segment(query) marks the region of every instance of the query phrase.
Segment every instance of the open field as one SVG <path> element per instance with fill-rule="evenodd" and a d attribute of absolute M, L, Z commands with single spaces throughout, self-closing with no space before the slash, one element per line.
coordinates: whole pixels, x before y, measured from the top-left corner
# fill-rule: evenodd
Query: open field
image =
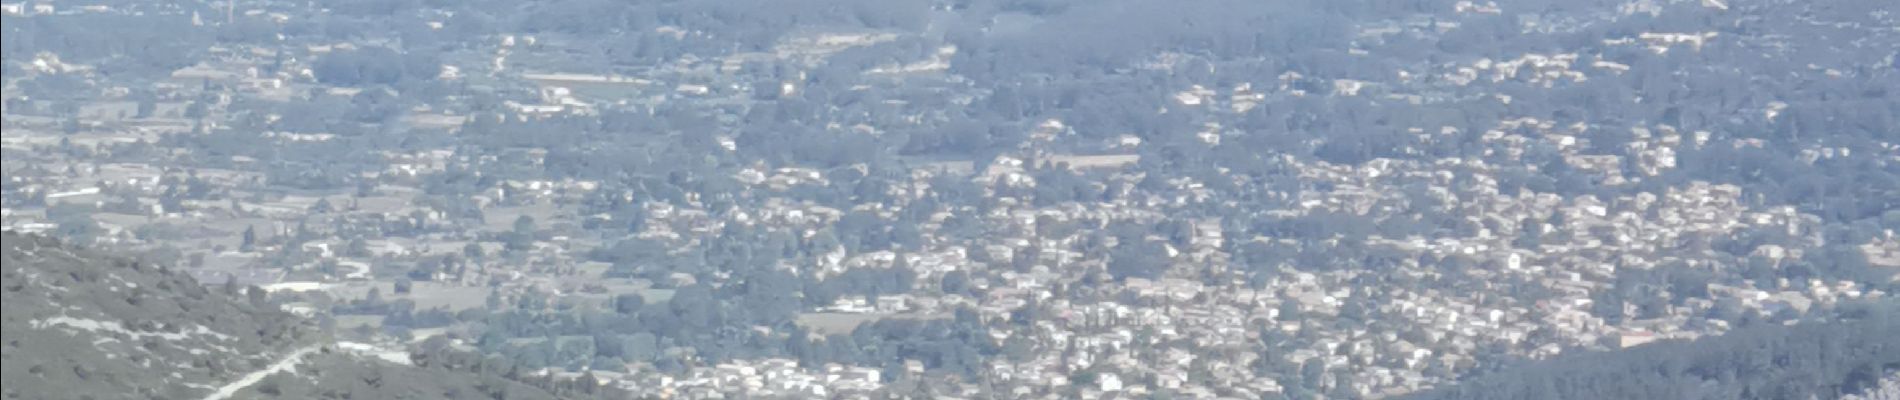
<path fill-rule="evenodd" d="M 899 313 L 833 313 L 820 312 L 816 313 L 801 313 L 796 317 L 795 322 L 798 326 L 816 331 L 823 334 L 849 334 L 860 325 L 888 318 L 911 319 L 934 319 L 947 317 L 939 314 Z"/>
<path fill-rule="evenodd" d="M 554 220 L 556 216 L 560 214 L 555 205 L 546 203 L 524 206 L 493 207 L 484 211 L 484 221 L 483 230 L 498 232 L 512 231 L 514 222 L 520 217 L 525 215 L 533 219 L 539 227 L 545 227 Z"/>
<path fill-rule="evenodd" d="M 379 289 L 383 298 L 389 300 L 407 299 L 415 302 L 418 309 L 445 308 L 451 312 L 484 307 L 490 288 L 485 287 L 453 286 L 428 282 L 415 282 L 412 287 L 412 293 L 401 295 L 395 294 L 393 282 L 352 282 L 329 287 L 327 292 L 341 300 L 351 300 L 365 298 L 371 288 Z"/>

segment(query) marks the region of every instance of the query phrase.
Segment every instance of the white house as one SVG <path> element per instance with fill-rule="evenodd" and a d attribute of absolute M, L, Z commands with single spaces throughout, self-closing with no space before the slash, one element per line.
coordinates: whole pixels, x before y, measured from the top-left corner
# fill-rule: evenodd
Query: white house
<path fill-rule="evenodd" d="M 1123 390 L 1123 383 L 1117 374 L 1111 373 L 1103 373 L 1098 378 L 1099 389 L 1105 392 L 1114 392 Z"/>

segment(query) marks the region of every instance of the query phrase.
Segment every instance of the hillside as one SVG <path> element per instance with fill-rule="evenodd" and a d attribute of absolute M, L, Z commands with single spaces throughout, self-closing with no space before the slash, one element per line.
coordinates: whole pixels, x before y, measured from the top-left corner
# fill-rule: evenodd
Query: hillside
<path fill-rule="evenodd" d="M 59 243 L 52 239 L 6 232 L 0 262 L 4 262 L 4 316 L 0 321 L 5 347 L 0 352 L 0 381 L 6 399 L 98 399 L 279 398 L 483 398 L 538 399 L 555 397 L 526 385 L 433 368 L 418 368 L 337 353 L 313 321 L 284 312 L 265 298 L 262 291 L 234 287 L 207 289 L 186 275 L 153 264 Z"/>
<path fill-rule="evenodd" d="M 1703 340 L 1662 342 L 1612 352 L 1590 353 L 1545 360 L 1476 377 L 1458 385 L 1406 397 L 1413 400 L 1446 399 L 1753 399 L 1825 399 L 1879 392 L 1900 367 L 1900 328 L 1900 309 L 1890 302 L 1853 309 L 1838 320 L 1792 325 L 1762 325 Z"/>
<path fill-rule="evenodd" d="M 413 399 L 505 399 L 546 400 L 583 398 L 579 396 L 556 396 L 541 389 L 494 375 L 435 368 L 414 367 L 369 360 L 342 353 L 317 353 L 304 358 L 296 371 L 270 374 L 234 393 L 231 399 L 386 399 L 390 400 Z"/>
<path fill-rule="evenodd" d="M 180 398 L 202 394 L 234 376 L 261 367 L 290 349 L 314 339 L 314 330 L 291 314 L 264 305 L 262 298 L 240 299 L 233 294 L 213 292 L 189 277 L 155 265 L 60 244 L 52 239 L 8 233 L 4 237 L 4 315 L 0 328 L 5 337 L 4 376 L 6 398 L 72 398 L 119 399 Z"/>

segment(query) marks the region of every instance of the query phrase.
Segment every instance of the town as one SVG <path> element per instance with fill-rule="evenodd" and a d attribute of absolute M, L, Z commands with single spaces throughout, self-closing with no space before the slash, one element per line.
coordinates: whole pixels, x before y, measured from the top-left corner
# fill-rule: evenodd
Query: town
<path fill-rule="evenodd" d="M 1724 159 L 1780 157 L 1796 169 L 1893 171 L 1900 149 L 1889 135 L 1872 147 L 1756 137 L 1723 130 L 1726 115 L 1680 107 L 1660 118 L 1607 118 L 1550 100 L 1682 68 L 1671 60 L 1756 47 L 1773 37 L 1691 32 L 1609 36 L 1578 52 L 1405 61 L 1404 41 L 1449 37 L 1490 24 L 1500 5 L 1469 3 L 1348 25 L 1352 50 L 1312 56 L 1376 59 L 1364 67 L 1325 69 L 1282 61 L 1169 53 L 1060 84 L 989 83 L 957 68 L 1000 52 L 954 41 L 959 6 L 947 2 L 858 28 L 800 27 L 763 40 L 701 30 L 683 17 L 662 16 L 635 32 L 592 30 L 588 13 L 539 7 L 516 23 L 433 1 L 403 2 L 390 18 L 362 2 L 31 2 L 3 4 L 8 24 L 147 20 L 191 49 L 127 43 L 174 57 L 137 65 L 90 50 L 19 53 L 9 30 L 4 93 L 4 227 L 136 253 L 189 272 L 205 285 L 256 285 L 293 312 L 325 321 L 349 350 L 408 364 L 415 347 L 441 346 L 513 360 L 521 379 L 582 380 L 620 398 L 1149 398 L 1396 397 L 1441 386 L 1503 363 L 1720 335 L 1745 324 L 1782 324 L 1847 303 L 1891 298 L 1900 264 L 1895 197 L 1784 181 L 1782 189 L 1816 191 L 1807 204 L 1715 175 Z M 1807 126 L 1825 106 L 1750 98 L 1726 100 L 1753 124 Z M 1850 65 L 1807 64 L 1798 73 L 1858 85 L 1884 78 Z M 1035 28 L 1042 17 L 1007 11 L 973 35 Z M 1656 13 L 1734 16 L 1724 3 L 1657 6 Z M 1895 31 L 1865 41 L 1891 65 Z M 1622 15 L 1577 16 L 1610 25 Z M 906 18 L 937 22 L 911 31 Z"/>

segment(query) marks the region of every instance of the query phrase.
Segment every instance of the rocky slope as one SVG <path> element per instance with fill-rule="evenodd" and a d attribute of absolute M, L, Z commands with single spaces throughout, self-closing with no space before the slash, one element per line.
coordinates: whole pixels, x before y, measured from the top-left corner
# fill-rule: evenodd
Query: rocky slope
<path fill-rule="evenodd" d="M 37 399 L 68 398 L 122 399 L 186 398 L 204 394 L 234 376 L 258 369 L 280 355 L 280 351 L 315 339 L 314 330 L 298 318 L 265 303 L 261 297 L 242 298 L 240 293 L 224 293 L 203 287 L 187 275 L 171 272 L 160 266 L 65 245 L 49 238 L 4 233 L 4 295 L 4 317 L 0 319 L 0 333 L 4 333 L 3 373 L 5 398 Z"/>

